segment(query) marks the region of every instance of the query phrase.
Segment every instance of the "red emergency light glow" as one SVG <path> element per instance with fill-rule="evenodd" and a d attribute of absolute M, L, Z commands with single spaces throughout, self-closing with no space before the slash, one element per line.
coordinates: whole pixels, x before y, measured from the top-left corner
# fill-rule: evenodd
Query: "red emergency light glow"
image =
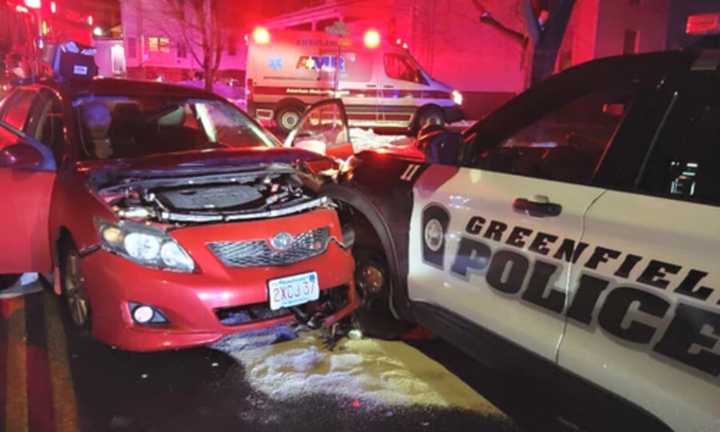
<path fill-rule="evenodd" d="M 24 2 L 26 7 L 33 9 L 37 9 L 41 8 L 41 0 L 25 0 Z"/>
<path fill-rule="evenodd" d="M 693 15 L 688 17 L 686 28 L 686 33 L 689 35 L 702 35 L 720 33 L 720 14 L 702 14 L 700 15 Z"/>
<path fill-rule="evenodd" d="M 52 1 L 50 4 L 50 10 L 52 14 L 57 13 L 57 6 L 56 2 Z"/>
<path fill-rule="evenodd" d="M 252 35 L 254 42 L 259 45 L 264 45 L 269 44 L 271 40 L 271 36 L 269 31 L 264 27 L 259 26 L 254 29 Z"/>
<path fill-rule="evenodd" d="M 373 49 L 379 46 L 381 42 L 381 38 L 380 34 L 377 30 L 371 29 L 366 32 L 364 36 L 364 43 L 367 48 Z"/>

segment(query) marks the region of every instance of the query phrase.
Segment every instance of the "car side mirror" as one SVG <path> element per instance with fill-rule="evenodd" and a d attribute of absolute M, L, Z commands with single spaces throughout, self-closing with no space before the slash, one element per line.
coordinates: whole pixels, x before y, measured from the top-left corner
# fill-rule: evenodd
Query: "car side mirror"
<path fill-rule="evenodd" d="M 418 137 L 417 147 L 425 153 L 426 161 L 432 164 L 455 165 L 459 163 L 461 154 L 464 146 L 464 140 L 462 134 L 445 130 L 441 128 L 437 130 Z"/>
<path fill-rule="evenodd" d="M 19 143 L 8 146 L 1 150 L 0 151 L 0 167 L 7 168 L 30 169 L 34 168 L 42 164 L 43 160 L 43 156 L 40 151 L 28 144 Z"/>

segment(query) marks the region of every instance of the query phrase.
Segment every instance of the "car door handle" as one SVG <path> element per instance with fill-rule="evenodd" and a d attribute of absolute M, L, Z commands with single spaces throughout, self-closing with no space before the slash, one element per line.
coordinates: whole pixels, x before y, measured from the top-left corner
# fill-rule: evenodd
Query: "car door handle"
<path fill-rule="evenodd" d="M 524 198 L 516 198 L 513 202 L 513 209 L 515 212 L 524 214 L 533 217 L 543 218 L 546 217 L 556 217 L 560 215 L 562 211 L 562 206 L 558 204 L 550 202 L 548 198 L 544 196 L 536 196 L 531 200 Z"/>
<path fill-rule="evenodd" d="M 388 89 L 393 89 L 396 87 L 392 85 L 384 85 L 383 88 Z"/>

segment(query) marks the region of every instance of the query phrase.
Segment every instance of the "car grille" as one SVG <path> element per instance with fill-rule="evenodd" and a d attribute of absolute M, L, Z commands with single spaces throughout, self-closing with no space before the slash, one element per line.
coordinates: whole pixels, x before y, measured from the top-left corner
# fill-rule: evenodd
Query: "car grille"
<path fill-rule="evenodd" d="M 327 248 L 329 237 L 329 228 L 325 227 L 308 231 L 295 237 L 287 250 L 274 250 L 267 240 L 261 240 L 233 242 L 229 241 L 210 243 L 208 246 L 212 253 L 222 261 L 228 267 L 240 268 L 289 265 L 305 260 L 324 253 Z"/>
<path fill-rule="evenodd" d="M 230 326 L 234 326 L 270 320 L 285 317 L 290 315 L 290 311 L 284 308 L 274 311 L 269 308 L 266 304 L 256 304 L 252 305 L 215 309 L 215 313 L 218 319 L 223 325 Z"/>

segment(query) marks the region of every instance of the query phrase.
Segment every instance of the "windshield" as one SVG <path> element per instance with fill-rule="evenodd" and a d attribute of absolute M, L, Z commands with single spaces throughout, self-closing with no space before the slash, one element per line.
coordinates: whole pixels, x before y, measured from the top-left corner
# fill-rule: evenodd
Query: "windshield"
<path fill-rule="evenodd" d="M 160 97 L 153 95 L 138 97 L 86 97 L 77 99 L 73 104 L 80 120 L 84 152 L 87 159 L 102 159 L 135 158 L 151 155 L 193 150 L 229 148 L 269 147 L 275 145 L 273 139 L 240 111 L 226 102 L 214 100 Z"/>

